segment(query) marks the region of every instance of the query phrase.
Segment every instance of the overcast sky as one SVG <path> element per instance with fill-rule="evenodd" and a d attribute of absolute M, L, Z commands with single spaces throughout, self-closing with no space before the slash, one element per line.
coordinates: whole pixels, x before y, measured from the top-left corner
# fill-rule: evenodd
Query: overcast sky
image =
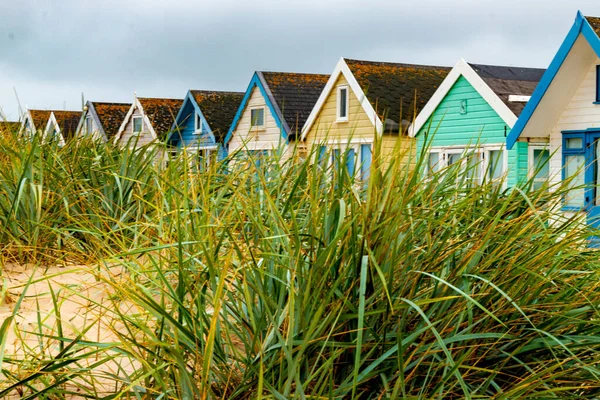
<path fill-rule="evenodd" d="M 587 15 L 600 15 L 600 0 L 275 0 L 221 0 L 215 1 L 193 0 L 0 0 L 0 104 L 12 120 L 18 118 L 17 104 L 13 91 L 15 87 L 23 105 L 33 108 L 81 109 L 81 93 L 86 100 L 132 102 L 134 90 L 139 96 L 183 98 L 188 89 L 204 89 L 245 91 L 254 70 L 330 73 L 340 57 L 385 61 L 452 66 L 461 57 L 471 62 L 504 65 L 547 67 L 572 24 L 578 9 Z"/>

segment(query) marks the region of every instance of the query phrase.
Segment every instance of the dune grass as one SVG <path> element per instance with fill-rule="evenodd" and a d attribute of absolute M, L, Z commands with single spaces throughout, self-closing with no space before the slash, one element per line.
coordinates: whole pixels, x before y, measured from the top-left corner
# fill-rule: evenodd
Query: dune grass
<path fill-rule="evenodd" d="M 556 211 L 565 190 L 564 185 L 533 192 L 528 181 L 509 191 L 494 183 L 468 185 L 468 173 L 455 166 L 424 180 L 421 165 L 409 171 L 397 162 L 378 163 L 380 148 L 377 143 L 368 187 L 355 183 L 342 168 L 325 170 L 311 161 L 315 153 L 282 161 L 279 154 L 216 164 L 204 169 L 191 168 L 185 156 L 164 165 L 153 161 L 162 154 L 159 146 L 123 151 L 85 140 L 62 147 L 3 138 L 0 144 L 0 252 L 5 263 L 26 263 L 39 267 L 55 264 L 86 265 L 97 280 L 111 287 L 110 301 L 88 300 L 91 320 L 71 336 L 61 325 L 59 296 L 86 297 L 75 289 L 53 288 L 54 319 L 37 332 L 41 345 L 24 355 L 5 354 L 0 367 L 6 378 L 0 385 L 0 396 L 17 393 L 23 397 L 64 398 L 74 394 L 91 398 L 262 398 L 271 399 L 310 398 L 413 399 L 446 398 L 593 398 L 600 395 L 599 253 L 586 247 L 592 232 L 577 218 L 566 218 Z M 91 341 L 85 334 L 97 324 L 93 316 L 101 315 L 104 324 L 118 339 L 108 342 Z M 109 271 L 117 266 L 126 272 L 116 277 Z M 9 319 L 0 331 L 16 328 Z M 109 373 L 102 367 L 115 366 Z"/>

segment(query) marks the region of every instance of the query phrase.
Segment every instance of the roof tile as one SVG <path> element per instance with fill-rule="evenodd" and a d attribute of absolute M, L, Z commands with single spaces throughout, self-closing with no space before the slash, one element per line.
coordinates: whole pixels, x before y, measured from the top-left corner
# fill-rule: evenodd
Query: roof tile
<path fill-rule="evenodd" d="M 406 126 L 412 121 L 425 105 L 448 74 L 451 68 L 447 67 L 368 61 L 344 59 L 353 75 L 363 90 L 367 98 L 380 117 L 386 116 L 387 125 L 390 130 L 397 132 L 403 120 Z"/>
<path fill-rule="evenodd" d="M 202 90 L 192 90 L 190 91 L 204 116 L 214 135 L 217 143 L 222 143 L 235 116 L 242 100 L 244 96 L 243 92 L 204 91 Z"/>
<path fill-rule="evenodd" d="M 144 113 L 151 123 L 159 139 L 160 140 L 164 140 L 170 131 L 175 121 L 177 115 L 183 103 L 182 99 L 147 98 L 138 98 L 138 100 L 143 107 Z"/>

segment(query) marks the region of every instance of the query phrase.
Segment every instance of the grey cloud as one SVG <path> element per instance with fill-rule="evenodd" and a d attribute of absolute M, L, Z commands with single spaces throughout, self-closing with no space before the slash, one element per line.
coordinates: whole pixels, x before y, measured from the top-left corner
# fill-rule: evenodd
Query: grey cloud
<path fill-rule="evenodd" d="M 64 100 L 71 107 L 78 107 L 82 90 L 89 99 L 130 101 L 134 90 L 145 96 L 183 97 L 189 88 L 235 90 L 243 91 L 254 70 L 273 70 L 328 73 L 341 56 L 386 61 L 453 65 L 460 56 L 472 62 L 546 67 L 571 24 L 579 6 L 587 14 L 600 14 L 600 4 L 595 0 L 581 0 L 574 6 L 571 1 L 511 0 L 503 1 L 481 0 L 361 1 L 357 0 L 307 1 L 276 1 L 256 0 L 252 2 L 225 0 L 217 2 L 176 0 L 119 1 L 111 0 L 100 2 L 65 0 L 58 2 L 46 0 L 0 0 L 0 102 L 14 116 L 16 108 L 11 87 L 16 86 L 24 102 L 37 107 L 62 107 Z"/>

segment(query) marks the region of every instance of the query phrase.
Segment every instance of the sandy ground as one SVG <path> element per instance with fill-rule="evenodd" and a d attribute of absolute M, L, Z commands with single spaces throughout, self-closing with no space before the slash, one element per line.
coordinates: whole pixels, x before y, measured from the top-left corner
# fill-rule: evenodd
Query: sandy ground
<path fill-rule="evenodd" d="M 111 304 L 111 296 L 114 296 L 108 284 L 95 278 L 95 272 L 88 267 L 50 267 L 46 269 L 28 266 L 4 265 L 2 277 L 2 288 L 6 295 L 0 305 L 0 324 L 13 314 L 16 302 L 33 273 L 33 283 L 28 287 L 23 301 L 9 330 L 6 342 L 5 357 L 20 360 L 17 366 L 6 362 L 1 366 L 20 376 L 25 376 L 41 368 L 33 362 L 43 354 L 45 359 L 60 352 L 59 341 L 44 336 L 58 336 L 57 318 L 50 288 L 54 291 L 60 310 L 60 321 L 62 321 L 63 337 L 74 338 L 86 328 L 93 325 L 84 335 L 82 339 L 90 342 L 118 343 L 118 337 L 114 332 L 120 328 L 118 323 L 107 316 L 105 311 L 96 304 Z M 116 388 L 114 382 L 106 378 L 106 373 L 117 373 L 117 367 L 123 368 L 119 375 L 133 371 L 136 367 L 129 360 L 122 357 L 94 369 L 92 374 L 95 387 L 103 393 L 115 392 Z M 116 267 L 104 272 L 104 278 L 119 280 L 124 271 Z M 117 305 L 125 312 L 132 311 L 130 306 L 122 302 Z M 5 377 L 0 374 L 0 388 L 6 387 Z M 21 398 L 20 393 L 16 391 L 11 398 Z M 95 362 L 94 357 L 87 362 Z"/>

